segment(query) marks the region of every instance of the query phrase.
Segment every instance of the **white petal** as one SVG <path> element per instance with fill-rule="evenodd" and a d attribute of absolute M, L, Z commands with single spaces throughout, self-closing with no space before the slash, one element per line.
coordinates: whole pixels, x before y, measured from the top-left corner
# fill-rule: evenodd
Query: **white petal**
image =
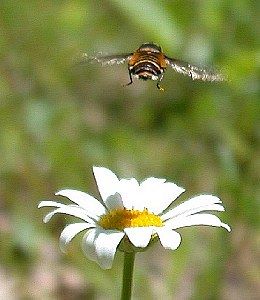
<path fill-rule="evenodd" d="M 95 241 L 98 235 L 98 233 L 100 230 L 99 228 L 95 228 L 87 231 L 83 238 L 82 243 L 82 247 L 83 251 L 87 257 L 89 259 L 95 262 L 97 262 L 97 257 L 95 245 Z"/>
<path fill-rule="evenodd" d="M 173 219 L 168 220 L 163 224 L 168 227 L 172 229 L 175 229 L 183 227 L 198 225 L 206 225 L 218 227 L 222 227 L 228 230 L 229 231 L 231 231 L 230 227 L 226 224 L 221 222 L 221 221 L 217 216 L 209 214 L 194 214 L 196 215 L 192 215 L 184 217 L 180 216 Z"/>
<path fill-rule="evenodd" d="M 93 171 L 100 194 L 104 202 L 105 202 L 108 197 L 115 194 L 117 192 L 117 188 L 119 180 L 118 179 L 116 175 L 110 170 L 106 168 L 102 167 L 93 167 Z"/>
<path fill-rule="evenodd" d="M 137 227 L 125 228 L 124 231 L 133 245 L 136 247 L 140 247 L 143 248 L 147 246 L 150 241 L 152 233 L 153 233 L 154 229 L 153 225 L 149 227 Z"/>
<path fill-rule="evenodd" d="M 124 236 L 124 232 L 122 232 L 114 230 L 103 230 L 105 231 L 99 233 L 95 241 L 96 252 L 97 256 L 97 261 L 101 268 L 106 269 L 110 269 L 112 266 L 113 261 L 117 248 L 118 245 Z"/>
<path fill-rule="evenodd" d="M 95 223 L 92 219 L 88 217 L 85 211 L 81 208 L 73 205 L 74 206 L 69 205 L 65 205 L 61 207 L 54 210 L 46 215 L 43 220 L 45 224 L 46 223 L 57 213 L 60 213 L 69 215 L 77 217 L 91 224 L 95 224 Z"/>
<path fill-rule="evenodd" d="M 181 238 L 180 234 L 173 230 L 166 227 L 156 227 L 156 231 L 159 237 L 160 241 L 162 245 L 165 249 L 169 249 L 173 250 L 177 249 L 181 242 Z"/>
<path fill-rule="evenodd" d="M 146 179 L 142 181 L 140 185 L 143 185 L 141 186 L 148 184 L 162 184 L 166 182 L 166 179 L 164 178 L 157 178 L 153 177 L 150 177 L 146 178 Z"/>
<path fill-rule="evenodd" d="M 66 189 L 58 192 L 54 195 L 58 195 L 63 196 L 68 198 L 73 202 L 77 204 L 81 207 L 87 212 L 89 216 L 93 217 L 102 215 L 106 212 L 105 207 L 96 199 L 90 195 L 86 193 L 79 191 L 70 189 Z"/>
<path fill-rule="evenodd" d="M 45 207 L 62 207 L 66 205 L 53 201 L 41 201 L 38 206 L 38 208 Z"/>
<path fill-rule="evenodd" d="M 80 232 L 88 228 L 94 227 L 93 226 L 93 225 L 85 223 L 73 223 L 75 224 L 71 224 L 67 225 L 61 233 L 60 238 L 60 247 L 63 252 L 65 252 L 66 247 L 69 242 Z"/>
<path fill-rule="evenodd" d="M 167 208 L 178 196 L 185 191 L 184 189 L 171 182 L 164 182 L 164 179 L 152 178 L 148 178 L 140 184 L 140 191 L 142 195 L 142 198 L 148 211 L 158 214 Z"/>
<path fill-rule="evenodd" d="M 214 204 L 217 203 L 221 203 L 220 199 L 217 197 L 209 195 L 202 195 L 190 199 L 184 202 L 170 210 L 161 216 L 162 220 L 165 220 L 173 218 L 182 215 L 182 216 L 186 216 L 203 211 L 210 210 L 223 211 L 225 210 L 223 206 L 219 204 Z"/>
<path fill-rule="evenodd" d="M 135 178 L 132 178 L 128 179 L 121 179 L 119 182 L 118 189 L 118 193 L 121 195 L 124 207 L 128 209 L 130 209 L 135 208 L 135 204 L 137 200 L 137 194 L 139 190 L 139 184 Z"/>

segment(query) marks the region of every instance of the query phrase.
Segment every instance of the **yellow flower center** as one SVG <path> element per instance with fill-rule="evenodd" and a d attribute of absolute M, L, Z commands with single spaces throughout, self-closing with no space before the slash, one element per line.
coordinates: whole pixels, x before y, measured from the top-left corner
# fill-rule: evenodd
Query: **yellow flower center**
<path fill-rule="evenodd" d="M 147 208 L 142 211 L 137 210 L 119 209 L 115 209 L 110 211 L 105 215 L 101 216 L 101 217 L 98 223 L 102 228 L 107 229 L 112 229 L 123 230 L 124 228 L 135 227 L 140 227 L 155 226 L 159 227 L 163 226 L 163 222 L 160 217 L 152 213 L 148 212 Z"/>

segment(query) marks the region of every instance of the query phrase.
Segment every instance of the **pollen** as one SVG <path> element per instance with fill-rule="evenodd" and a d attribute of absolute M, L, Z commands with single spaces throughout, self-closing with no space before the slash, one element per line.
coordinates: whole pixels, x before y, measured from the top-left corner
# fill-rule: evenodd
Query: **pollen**
<path fill-rule="evenodd" d="M 147 208 L 142 211 L 137 210 L 119 209 L 114 209 L 105 215 L 101 216 L 101 217 L 98 223 L 101 227 L 105 229 L 112 229 L 123 230 L 124 228 L 135 227 L 145 227 L 152 226 L 161 227 L 163 226 L 163 222 L 160 217 L 152 213 L 148 212 Z"/>

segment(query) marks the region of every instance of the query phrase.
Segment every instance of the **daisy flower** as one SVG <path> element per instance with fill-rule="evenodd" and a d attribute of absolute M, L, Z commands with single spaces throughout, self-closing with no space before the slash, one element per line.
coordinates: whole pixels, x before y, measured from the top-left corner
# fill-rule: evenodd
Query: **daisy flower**
<path fill-rule="evenodd" d="M 65 251 L 66 245 L 80 232 L 86 230 L 82 243 L 83 250 L 88 258 L 96 262 L 104 269 L 110 269 L 117 249 L 125 251 L 137 251 L 148 246 L 151 240 L 158 239 L 164 248 L 173 250 L 177 249 L 181 242 L 181 236 L 176 230 L 183 227 L 198 225 L 205 225 L 226 228 L 229 232 L 231 228 L 216 216 L 207 212 L 212 211 L 225 211 L 221 201 L 217 196 L 203 195 L 196 196 L 173 208 L 169 206 L 184 192 L 183 188 L 163 179 L 151 177 L 146 179 L 140 183 L 134 178 L 126 179 L 120 179 L 109 169 L 102 167 L 93 167 L 93 171 L 101 198 L 102 202 L 88 194 L 77 190 L 66 189 L 59 191 L 56 195 L 67 197 L 73 204 L 64 204 L 52 201 L 41 201 L 38 207 L 56 207 L 44 217 L 44 223 L 48 222 L 57 212 L 79 218 L 80 222 L 67 225 L 60 235 L 60 250 Z"/>

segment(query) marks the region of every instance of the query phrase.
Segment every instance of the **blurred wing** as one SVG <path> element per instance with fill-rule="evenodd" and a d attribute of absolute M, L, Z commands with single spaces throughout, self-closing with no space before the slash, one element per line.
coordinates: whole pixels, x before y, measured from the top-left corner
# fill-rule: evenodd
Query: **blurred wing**
<path fill-rule="evenodd" d="M 224 75 L 214 72 L 213 70 L 209 70 L 197 67 L 190 64 L 186 62 L 176 59 L 165 57 L 166 63 L 172 67 L 176 72 L 181 73 L 190 77 L 194 80 L 211 81 L 225 81 L 226 79 Z"/>
<path fill-rule="evenodd" d="M 117 64 L 121 64 L 124 63 L 130 59 L 132 55 L 132 53 L 128 54 L 111 55 L 105 56 L 101 55 L 91 56 L 85 53 L 82 56 L 82 62 L 94 62 L 101 63 L 103 67 L 104 66 Z"/>

